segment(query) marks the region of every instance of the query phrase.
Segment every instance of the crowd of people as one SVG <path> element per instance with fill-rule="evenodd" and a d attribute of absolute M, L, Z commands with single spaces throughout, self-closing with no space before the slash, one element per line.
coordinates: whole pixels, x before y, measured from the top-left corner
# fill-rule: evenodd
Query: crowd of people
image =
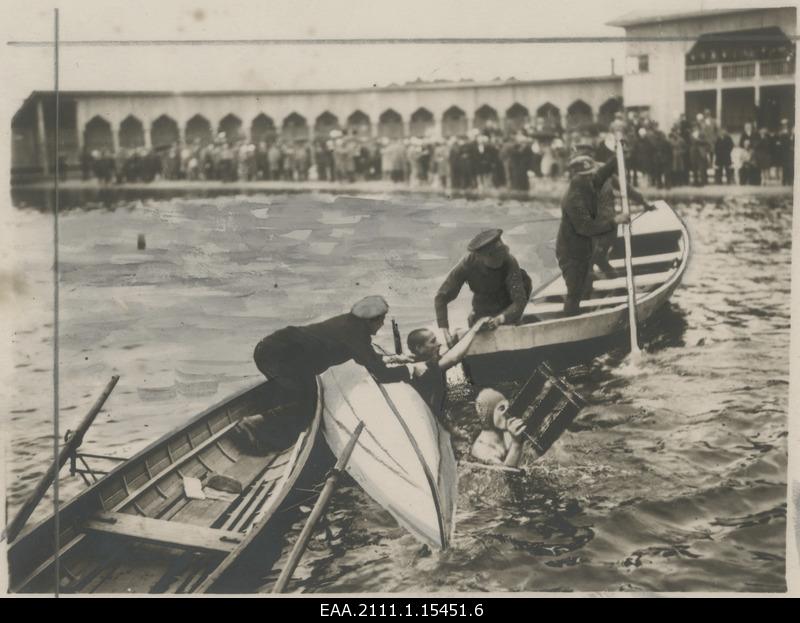
<path fill-rule="evenodd" d="M 542 118 L 513 132 L 503 132 L 491 121 L 462 135 L 447 137 L 374 138 L 333 129 L 327 137 L 310 140 L 288 140 L 276 138 L 254 142 L 220 133 L 213 141 L 174 144 L 155 149 L 140 147 L 111 150 L 85 149 L 81 157 L 82 179 L 96 178 L 105 183 L 148 182 L 156 180 L 218 180 L 228 182 L 264 180 L 302 182 L 311 180 L 349 183 L 382 180 L 409 185 L 480 191 L 496 188 L 527 192 L 541 178 L 559 179 L 566 174 L 568 156 L 578 147 L 592 150 L 597 161 L 604 162 L 613 154 L 616 133 L 625 135 L 630 182 L 637 186 L 643 176 L 651 187 L 666 188 L 683 185 L 730 184 L 757 185 L 793 183 L 794 130 L 785 118 L 777 132 L 747 122 L 736 139 L 707 111 L 690 121 L 682 114 L 667 135 L 647 114 L 618 114 L 607 129 L 595 124 L 567 132 L 557 123 L 547 123 Z"/>

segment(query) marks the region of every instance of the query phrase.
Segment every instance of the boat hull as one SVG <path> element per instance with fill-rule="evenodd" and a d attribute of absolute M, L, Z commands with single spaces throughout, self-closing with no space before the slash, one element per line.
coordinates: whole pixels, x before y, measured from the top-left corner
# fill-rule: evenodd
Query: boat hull
<path fill-rule="evenodd" d="M 453 533 L 457 492 L 456 464 L 449 435 L 440 425 L 418 393 L 407 383 L 378 384 L 361 365 L 350 362 L 330 369 L 321 375 L 324 393 L 323 434 L 334 454 L 340 454 L 359 421 L 364 421 L 365 427 L 345 469 L 372 498 L 393 515 L 398 522 L 420 541 L 438 549 L 447 549 Z"/>
<path fill-rule="evenodd" d="M 318 398 L 305 418 L 297 418 L 287 397 L 272 383 L 264 382 L 240 392 L 200 414 L 135 455 L 64 506 L 59 513 L 60 535 L 60 593 L 149 593 L 214 592 L 230 577 L 250 549 L 273 532 L 276 511 L 286 503 L 311 454 L 321 422 L 321 402 Z M 11 591 L 47 593 L 54 591 L 52 536 L 55 522 L 52 516 L 23 532 L 8 548 Z M 275 432 L 271 449 L 253 455 L 239 448 L 233 437 L 233 428 L 241 418 L 256 414 L 270 415 L 268 430 Z M 206 482 L 216 474 L 242 484 L 240 493 L 204 489 L 210 496 L 199 500 L 186 495 L 184 476 Z"/>

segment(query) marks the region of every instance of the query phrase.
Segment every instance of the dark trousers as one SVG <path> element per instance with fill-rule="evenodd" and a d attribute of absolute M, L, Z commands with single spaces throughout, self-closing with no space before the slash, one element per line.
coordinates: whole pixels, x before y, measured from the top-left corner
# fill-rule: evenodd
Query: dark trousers
<path fill-rule="evenodd" d="M 715 168 L 715 184 L 722 184 L 723 171 L 725 176 L 725 182 L 728 184 L 732 184 L 734 180 L 733 179 L 733 168 L 729 165 L 721 165 L 717 164 Z"/>
<path fill-rule="evenodd" d="M 591 257 L 587 258 L 566 258 L 559 263 L 566 286 L 567 292 L 564 303 L 564 313 L 568 316 L 576 315 L 580 313 L 580 309 L 579 304 L 581 300 L 587 298 L 591 292 L 593 280 L 592 263 Z"/>

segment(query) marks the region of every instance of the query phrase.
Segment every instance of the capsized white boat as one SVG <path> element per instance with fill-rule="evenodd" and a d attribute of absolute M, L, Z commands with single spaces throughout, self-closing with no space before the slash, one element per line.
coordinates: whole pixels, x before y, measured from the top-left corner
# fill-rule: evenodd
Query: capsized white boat
<path fill-rule="evenodd" d="M 334 454 L 339 456 L 359 421 L 366 423 L 345 469 L 372 498 L 393 515 L 399 523 L 420 541 L 438 549 L 447 549 L 454 530 L 457 489 L 457 469 L 449 434 L 442 428 L 418 393 L 407 383 L 378 384 L 365 368 L 351 361 L 331 368 L 321 375 L 323 390 L 323 434 Z"/>

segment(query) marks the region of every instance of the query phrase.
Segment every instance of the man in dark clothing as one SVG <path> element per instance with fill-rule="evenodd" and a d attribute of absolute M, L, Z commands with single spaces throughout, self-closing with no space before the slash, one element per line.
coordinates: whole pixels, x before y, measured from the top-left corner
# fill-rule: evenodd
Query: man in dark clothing
<path fill-rule="evenodd" d="M 388 367 L 372 347 L 371 339 L 383 325 L 389 308 L 385 300 L 379 296 L 369 296 L 354 304 L 350 312 L 313 324 L 302 326 L 289 326 L 265 337 L 255 346 L 254 359 L 257 367 L 264 376 L 275 382 L 294 398 L 292 402 L 294 418 L 311 418 L 316 392 L 316 376 L 329 368 L 352 360 L 364 366 L 379 383 L 410 381 L 414 374 L 422 374 L 425 365 Z M 240 443 L 258 450 L 262 446 L 261 433 L 265 419 L 261 414 L 243 418 L 236 427 L 236 437 Z"/>
<path fill-rule="evenodd" d="M 286 327 L 262 339 L 255 347 L 254 359 L 258 369 L 268 378 L 275 379 L 286 388 L 303 388 L 314 384 L 315 376 L 336 365 L 352 360 L 367 368 L 377 381 L 384 383 L 410 380 L 409 371 L 403 367 L 387 367 L 373 348 L 371 339 L 383 325 L 389 307 L 382 297 L 374 296 L 363 299 L 354 305 L 350 312 L 311 325 Z"/>
<path fill-rule="evenodd" d="M 618 223 L 628 222 L 624 215 L 617 215 L 612 218 L 598 218 L 598 200 L 600 192 L 607 179 L 615 172 L 617 163 L 615 158 L 598 168 L 591 156 L 579 155 L 570 160 L 568 168 L 572 176 L 566 193 L 561 203 L 562 217 L 557 237 L 556 254 L 567 289 L 564 305 L 564 312 L 568 315 L 575 315 L 579 313 L 580 300 L 591 292 L 592 282 L 592 237 L 613 230 Z"/>
<path fill-rule="evenodd" d="M 456 299 L 463 285 L 467 283 L 473 293 L 472 310 L 468 322 L 471 327 L 479 317 L 490 316 L 486 327 L 492 330 L 503 324 L 514 324 L 519 321 L 528 302 L 532 287 L 530 277 L 520 266 L 501 239 L 502 230 L 494 229 L 481 232 L 468 244 L 468 252 L 450 272 L 436 294 L 435 308 L 438 327 L 442 329 L 448 346 L 453 346 L 454 342 L 449 330 L 448 304 Z"/>
<path fill-rule="evenodd" d="M 721 128 L 719 135 L 714 145 L 715 159 L 715 180 L 716 184 L 722 184 L 722 176 L 724 171 L 725 176 L 725 180 L 727 184 L 733 183 L 731 153 L 735 144 L 725 128 Z"/>
<path fill-rule="evenodd" d="M 794 136 L 793 132 L 789 127 L 788 119 L 782 119 L 781 124 L 781 129 L 775 139 L 776 148 L 778 152 L 778 159 L 781 169 L 781 179 L 783 185 L 788 186 L 793 185 L 794 163 Z"/>

